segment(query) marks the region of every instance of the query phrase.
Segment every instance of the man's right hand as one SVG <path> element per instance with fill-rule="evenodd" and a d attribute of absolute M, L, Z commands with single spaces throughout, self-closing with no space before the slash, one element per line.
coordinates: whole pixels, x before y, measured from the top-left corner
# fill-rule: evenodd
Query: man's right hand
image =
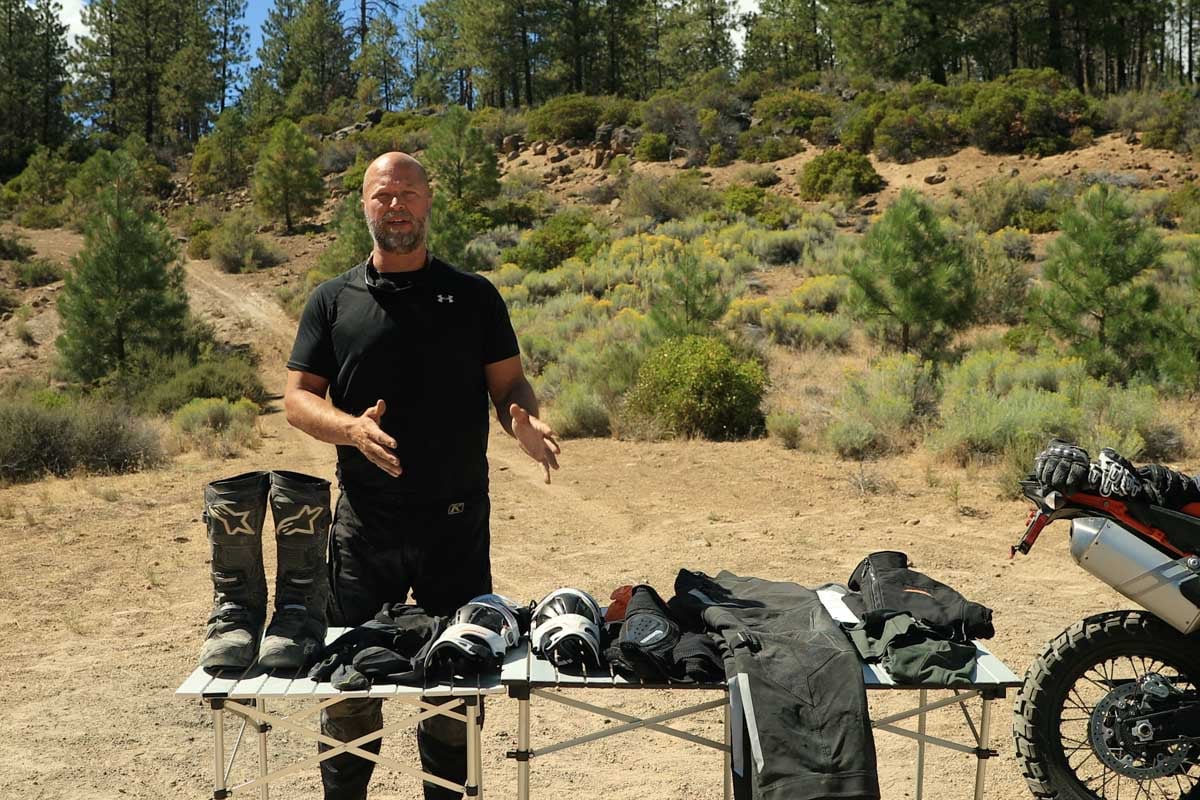
<path fill-rule="evenodd" d="M 354 419 L 349 431 L 349 437 L 353 445 L 373 463 L 392 477 L 399 477 L 402 473 L 401 465 L 395 454 L 396 441 L 382 430 L 380 421 L 387 408 L 382 398 L 376 404 Z"/>

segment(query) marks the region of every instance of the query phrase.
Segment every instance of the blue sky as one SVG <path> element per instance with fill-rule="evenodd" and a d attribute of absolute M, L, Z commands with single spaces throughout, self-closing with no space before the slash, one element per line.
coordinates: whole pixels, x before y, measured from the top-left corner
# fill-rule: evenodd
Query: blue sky
<path fill-rule="evenodd" d="M 250 52 L 252 61 L 261 41 L 261 27 L 273 2 L 248 2 L 245 22 L 250 31 Z M 68 39 L 73 45 L 74 37 L 86 32 L 81 20 L 81 10 L 84 0 L 62 0 L 62 18 L 69 28 Z M 757 8 L 759 0 L 735 0 L 735 6 L 740 14 Z M 344 5 L 348 18 L 357 13 L 357 2 L 345 2 Z M 418 4 L 420 0 L 411 0 L 400 5 L 405 7 Z M 740 30 L 735 35 L 735 42 L 740 50 L 741 43 Z"/>

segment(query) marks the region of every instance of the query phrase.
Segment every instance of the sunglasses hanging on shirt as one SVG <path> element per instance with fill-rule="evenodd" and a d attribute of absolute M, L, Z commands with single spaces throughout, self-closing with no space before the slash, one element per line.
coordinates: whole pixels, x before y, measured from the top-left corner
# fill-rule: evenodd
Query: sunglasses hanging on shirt
<path fill-rule="evenodd" d="M 386 293 L 399 293 L 412 288 L 417 283 L 410 278 L 410 273 L 395 273 L 381 274 L 368 259 L 365 272 L 365 282 L 368 288 Z M 427 268 L 432 258 L 427 252 L 425 266 Z"/>

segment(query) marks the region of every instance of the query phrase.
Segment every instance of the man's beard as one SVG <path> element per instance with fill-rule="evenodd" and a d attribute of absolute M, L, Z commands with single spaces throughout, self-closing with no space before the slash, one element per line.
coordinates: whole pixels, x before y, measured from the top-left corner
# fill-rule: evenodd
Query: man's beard
<path fill-rule="evenodd" d="M 407 232 L 401 231 L 388 231 L 386 222 L 367 217 L 367 224 L 375 245 L 385 252 L 405 254 L 413 252 L 425 242 L 426 234 L 425 219 L 407 218 L 411 223 L 411 227 Z"/>

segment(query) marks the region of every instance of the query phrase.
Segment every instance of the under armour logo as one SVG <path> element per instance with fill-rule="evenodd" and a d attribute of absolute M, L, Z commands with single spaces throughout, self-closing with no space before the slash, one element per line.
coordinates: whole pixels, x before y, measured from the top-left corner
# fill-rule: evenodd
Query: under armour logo
<path fill-rule="evenodd" d="M 461 502 L 450 504 L 447 511 L 447 515 L 455 515 L 463 513 L 465 504 Z"/>
<path fill-rule="evenodd" d="M 442 303 L 454 303 L 454 295 L 447 295 L 437 294 L 437 302 Z"/>

